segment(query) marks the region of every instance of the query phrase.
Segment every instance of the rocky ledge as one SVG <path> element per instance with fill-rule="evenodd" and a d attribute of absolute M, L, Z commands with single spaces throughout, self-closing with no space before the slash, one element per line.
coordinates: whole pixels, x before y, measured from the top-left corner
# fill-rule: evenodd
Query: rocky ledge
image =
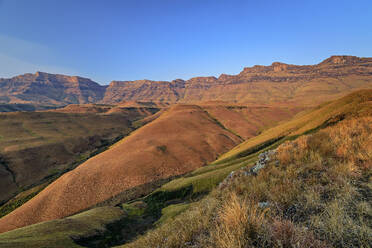
<path fill-rule="evenodd" d="M 260 170 L 261 170 L 266 167 L 266 166 L 269 162 L 273 160 L 273 159 L 276 154 L 276 150 L 274 149 L 275 150 L 270 150 L 260 153 L 256 162 L 253 167 L 247 166 L 244 167 L 236 171 L 232 171 L 219 185 L 218 187 L 219 189 L 223 189 L 233 182 L 235 179 L 240 177 L 247 176 L 252 176 L 250 175 L 256 176 Z"/>

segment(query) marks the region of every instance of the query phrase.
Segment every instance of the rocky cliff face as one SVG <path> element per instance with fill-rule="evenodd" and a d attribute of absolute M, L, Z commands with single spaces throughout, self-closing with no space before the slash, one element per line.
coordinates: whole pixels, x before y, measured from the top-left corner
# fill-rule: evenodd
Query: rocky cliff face
<path fill-rule="evenodd" d="M 221 101 L 245 103 L 270 103 L 291 102 L 304 105 L 315 105 L 321 102 L 339 97 L 357 89 L 372 88 L 372 58 L 361 58 L 353 56 L 333 56 L 316 65 L 294 65 L 276 62 L 269 66 L 263 66 L 259 65 L 245 68 L 237 75 L 229 75 L 223 74 L 218 77 L 198 77 L 187 80 L 178 79 L 171 81 L 154 81 L 148 80 L 126 81 L 113 81 L 107 86 L 102 86 L 88 79 L 43 73 L 27 74 L 9 79 L 0 79 L 0 103 L 33 103 L 55 105 L 59 105 L 75 103 L 99 103 L 114 104 L 125 101 L 163 102 L 172 103 L 180 102 L 185 103 L 193 103 L 203 101 Z"/>
<path fill-rule="evenodd" d="M 151 101 L 162 102 L 170 102 L 174 103 L 179 101 L 184 98 L 185 86 L 185 81 L 178 79 L 170 82 L 164 81 L 139 80 L 135 81 L 112 81 L 108 87 L 105 94 L 103 101 L 105 103 L 118 103 L 124 100 L 127 101 L 138 101 L 136 100 L 151 102 Z"/>
<path fill-rule="evenodd" d="M 36 72 L 35 74 L 26 74 L 7 79 L 0 79 L 0 103 L 27 103 L 49 105 L 64 105 L 74 103 L 93 103 L 102 100 L 105 92 L 106 86 L 102 86 L 89 79 L 75 76 L 69 76 L 52 74 L 40 72 Z"/>
<path fill-rule="evenodd" d="M 372 58 L 361 58 L 353 56 L 333 56 L 316 65 L 293 65 L 276 62 L 269 66 L 258 66 L 244 68 L 242 72 L 237 75 L 229 75 L 223 74 L 219 77 L 197 77 L 186 81 L 176 80 L 170 82 L 142 80 L 138 81 L 113 81 L 108 87 L 102 102 L 107 103 L 116 103 L 120 101 L 133 101 L 178 102 L 185 102 L 189 103 L 203 101 L 218 100 L 232 102 L 248 103 L 252 102 L 263 103 L 292 102 L 302 104 L 317 104 L 323 101 L 339 97 L 356 89 L 372 87 Z"/>

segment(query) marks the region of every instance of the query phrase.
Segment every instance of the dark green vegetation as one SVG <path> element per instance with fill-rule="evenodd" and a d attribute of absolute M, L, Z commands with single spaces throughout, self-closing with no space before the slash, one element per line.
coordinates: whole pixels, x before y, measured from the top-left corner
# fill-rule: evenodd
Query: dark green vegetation
<path fill-rule="evenodd" d="M 31 247 L 29 248 L 53 247 L 57 248 L 62 247 L 82 247 L 75 242 L 80 240 L 84 240 L 85 237 L 96 237 L 108 232 L 111 223 L 119 223 L 122 219 L 126 217 L 126 213 L 119 208 L 111 207 L 100 207 L 64 219 L 51 221 L 33 225 L 18 229 L 17 230 L 1 234 L 0 247 Z M 96 247 L 102 247 L 101 244 L 107 241 L 96 239 L 94 243 L 90 243 Z"/>
<path fill-rule="evenodd" d="M 0 235 L 0 247 L 21 247 L 27 244 L 27 247 L 110 247 L 128 242 L 140 234 L 144 234 L 148 229 L 153 228 L 159 224 L 164 222 L 187 209 L 188 205 L 185 204 L 181 205 L 175 203 L 192 201 L 191 196 L 192 190 L 190 186 L 188 189 L 182 189 L 178 191 L 162 191 L 151 194 L 143 198 L 134 200 L 123 204 L 119 204 L 115 207 L 106 206 L 104 207 L 97 207 L 73 216 L 59 220 L 43 222 L 5 233 Z M 109 201 L 106 205 L 114 203 Z M 40 234 L 43 238 L 37 238 Z"/>
<path fill-rule="evenodd" d="M 0 218 L 6 215 L 25 203 L 26 202 L 32 198 L 42 190 L 49 184 L 45 183 L 31 188 L 20 193 L 7 202 L 1 206 L 0 207 Z"/>
<path fill-rule="evenodd" d="M 0 112 L 7 112 L 26 111 L 30 111 L 43 110 L 54 109 L 57 107 L 53 106 L 46 106 L 30 104 L 0 104 Z"/>

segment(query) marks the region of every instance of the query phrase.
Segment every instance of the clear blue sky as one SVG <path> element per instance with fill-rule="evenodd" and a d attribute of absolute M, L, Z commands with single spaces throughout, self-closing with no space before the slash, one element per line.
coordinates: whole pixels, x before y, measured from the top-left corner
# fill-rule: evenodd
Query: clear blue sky
<path fill-rule="evenodd" d="M 89 77 L 102 84 L 106 84 L 113 80 L 134 80 L 138 79 L 171 80 L 177 78 L 188 79 L 195 76 L 218 76 L 222 73 L 237 74 L 245 67 L 257 64 L 267 65 L 275 61 L 297 64 L 314 64 L 331 55 L 342 54 L 372 57 L 372 0 L 335 1 L 319 0 L 310 1 L 294 0 L 290 1 L 240 0 L 110 0 L 0 0 L 0 77 L 8 77 L 28 72 L 43 71 Z"/>

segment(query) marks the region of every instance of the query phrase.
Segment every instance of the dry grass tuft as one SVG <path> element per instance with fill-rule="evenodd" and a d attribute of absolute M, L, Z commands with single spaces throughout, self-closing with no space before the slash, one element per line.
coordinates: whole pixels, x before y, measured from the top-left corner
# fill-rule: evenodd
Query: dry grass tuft
<path fill-rule="evenodd" d="M 296 247 L 319 248 L 328 247 L 328 245 L 324 242 L 317 240 L 312 232 L 307 230 L 306 228 L 301 228 L 297 227 L 294 223 L 288 220 L 274 220 L 271 226 L 271 230 L 272 238 L 273 244 L 272 242 L 273 247 L 287 248 Z"/>
<path fill-rule="evenodd" d="M 216 228 L 211 232 L 212 242 L 213 246 L 224 248 L 233 248 L 246 247 L 251 245 L 264 234 L 266 234 L 265 214 L 266 210 L 263 211 L 259 209 L 256 203 L 250 202 L 240 199 L 234 192 L 227 199 L 218 214 L 217 219 Z"/>

